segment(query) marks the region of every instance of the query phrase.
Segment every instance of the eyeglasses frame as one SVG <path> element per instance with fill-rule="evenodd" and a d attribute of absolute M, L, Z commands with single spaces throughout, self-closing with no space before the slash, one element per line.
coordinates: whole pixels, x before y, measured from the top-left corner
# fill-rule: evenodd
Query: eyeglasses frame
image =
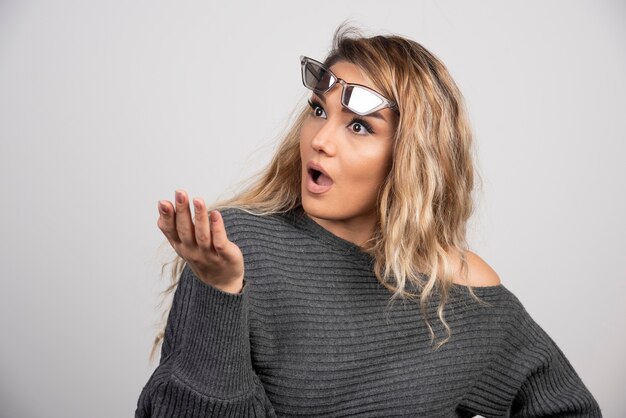
<path fill-rule="evenodd" d="M 375 90 L 361 84 L 355 83 L 349 83 L 338 77 L 328 68 L 325 65 L 318 61 L 303 55 L 300 56 L 302 78 L 302 82 L 305 87 L 317 93 L 325 93 L 334 87 L 337 83 L 341 84 L 342 88 L 341 102 L 343 106 L 347 108 L 351 111 L 361 116 L 366 116 L 377 111 L 388 107 L 399 115 L 399 111 L 395 102 L 386 98 Z M 346 86 L 356 86 L 364 89 L 370 92 L 382 100 L 382 103 L 374 108 L 365 113 L 359 112 L 346 106 Z M 306 76 L 306 65 L 309 60 L 320 66 L 332 76 L 334 80 L 327 89 L 323 90 L 310 88 L 305 82 Z"/>

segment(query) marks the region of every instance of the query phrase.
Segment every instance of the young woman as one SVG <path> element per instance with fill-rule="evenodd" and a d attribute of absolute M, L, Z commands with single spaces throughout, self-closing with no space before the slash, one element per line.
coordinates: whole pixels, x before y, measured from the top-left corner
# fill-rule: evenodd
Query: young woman
<path fill-rule="evenodd" d="M 240 195 L 207 208 L 201 199 L 194 199 L 194 220 L 190 214 L 188 195 L 179 189 L 174 204 L 160 200 L 158 225 L 177 254 L 169 290 L 175 292 L 165 328 L 154 343 L 162 342 L 160 363 L 141 392 L 135 417 L 392 416 L 446 417 L 560 416 L 601 417 L 600 407 L 557 345 L 535 322 L 486 262 L 467 248 L 466 224 L 473 210 L 474 171 L 471 133 L 462 96 L 443 64 L 420 44 L 399 36 L 365 37 L 342 25 L 334 35 L 332 51 L 323 62 L 301 56 L 302 83 L 311 91 L 310 98 L 260 179 Z"/>

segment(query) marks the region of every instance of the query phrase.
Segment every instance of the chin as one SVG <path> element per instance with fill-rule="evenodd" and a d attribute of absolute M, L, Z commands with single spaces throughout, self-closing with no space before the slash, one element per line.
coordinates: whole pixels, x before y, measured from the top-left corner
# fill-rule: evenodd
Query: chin
<path fill-rule="evenodd" d="M 310 196 L 306 195 L 307 191 L 304 191 L 304 194 L 301 195 L 301 203 L 303 208 L 306 213 L 314 217 L 319 218 L 328 218 L 330 208 L 328 204 L 329 203 L 317 201 Z"/>

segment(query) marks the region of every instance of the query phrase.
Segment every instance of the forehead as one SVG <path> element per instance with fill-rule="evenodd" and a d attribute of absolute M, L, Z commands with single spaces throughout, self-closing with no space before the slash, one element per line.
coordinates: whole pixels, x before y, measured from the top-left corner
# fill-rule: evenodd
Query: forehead
<path fill-rule="evenodd" d="M 363 72 L 359 67 L 352 63 L 345 61 L 338 61 L 330 67 L 330 70 L 338 77 L 349 83 L 354 83 L 363 85 L 368 87 L 374 90 L 377 90 L 376 86 L 371 81 Z"/>

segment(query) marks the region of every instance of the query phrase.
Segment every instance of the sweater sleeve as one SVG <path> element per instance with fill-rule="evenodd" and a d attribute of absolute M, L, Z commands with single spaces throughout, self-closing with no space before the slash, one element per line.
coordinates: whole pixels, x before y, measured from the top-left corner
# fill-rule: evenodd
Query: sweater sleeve
<path fill-rule="evenodd" d="M 523 337 L 521 346 L 513 357 L 513 362 L 523 366 L 523 374 L 520 385 L 511 404 L 510 411 L 512 417 L 536 417 L 559 416 L 593 418 L 602 416 L 600 408 L 597 402 L 562 351 L 548 334 L 523 310 L 523 314 L 519 324 Z"/>
<path fill-rule="evenodd" d="M 600 407 L 567 358 L 551 337 L 535 322 L 520 303 L 512 314 L 503 314 L 502 322 L 508 324 L 501 329 L 502 334 L 501 345 L 489 358 L 488 365 L 463 403 L 463 411 L 479 414 L 487 418 L 504 416 L 517 418 L 538 417 L 573 417 L 602 418 Z"/>
<path fill-rule="evenodd" d="M 140 394 L 135 414 L 135 418 L 160 417 L 258 417 L 275 416 L 273 408 L 251 363 L 248 321 L 248 285 L 244 284 L 241 294 L 229 294 L 199 280 L 189 267 L 185 264 L 173 301 L 166 327 L 160 362 Z"/>

